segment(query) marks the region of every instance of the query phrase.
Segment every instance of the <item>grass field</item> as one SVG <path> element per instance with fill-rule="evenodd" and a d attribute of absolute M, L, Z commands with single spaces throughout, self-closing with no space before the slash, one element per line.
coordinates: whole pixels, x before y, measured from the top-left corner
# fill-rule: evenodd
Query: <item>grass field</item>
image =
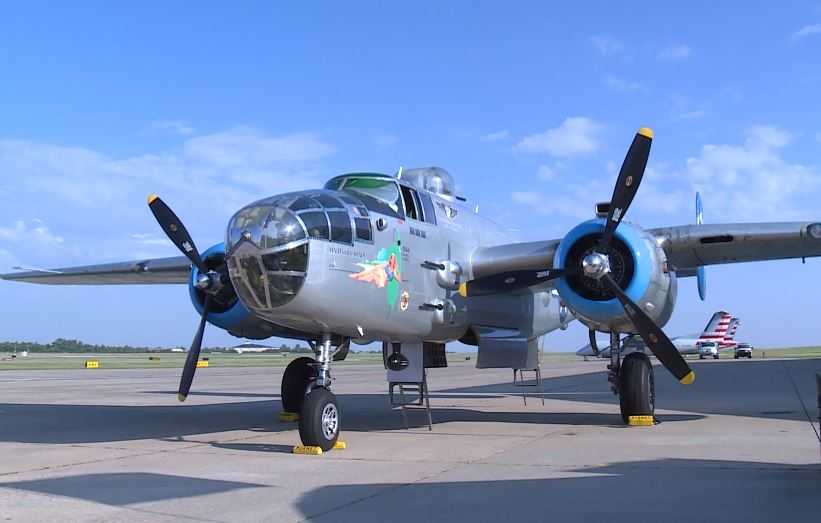
<path fill-rule="evenodd" d="M 102 369 L 163 368 L 182 368 L 186 353 L 80 354 L 56 353 L 31 353 L 26 357 L 11 358 L 9 354 L 0 354 L 0 370 L 59 370 L 84 368 L 85 360 L 98 360 Z M 203 353 L 202 358 L 209 358 L 209 367 L 275 367 L 286 366 L 297 354 L 233 353 Z M 765 355 L 769 358 L 821 358 L 821 347 L 797 347 L 795 348 L 761 349 L 754 352 L 754 358 L 758 359 Z M 344 362 L 338 362 L 334 365 L 355 365 L 381 362 L 381 354 L 351 352 Z M 552 361 L 572 361 L 579 358 L 572 352 L 550 352 L 543 354 L 543 362 L 548 363 Z M 463 360 L 467 358 L 475 359 L 475 353 L 467 352 L 455 352 L 447 354 L 450 361 Z M 721 354 L 722 359 L 732 358 L 732 351 Z M 158 358 L 150 361 L 149 357 Z"/>

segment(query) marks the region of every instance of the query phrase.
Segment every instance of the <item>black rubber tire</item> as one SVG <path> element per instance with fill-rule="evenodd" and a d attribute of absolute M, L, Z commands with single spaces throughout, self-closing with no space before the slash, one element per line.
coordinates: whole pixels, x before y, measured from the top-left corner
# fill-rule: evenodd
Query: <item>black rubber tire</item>
<path fill-rule="evenodd" d="M 717 354 L 713 356 L 713 360 L 714 359 L 718 360 L 719 358 L 719 354 L 718 356 Z"/>
<path fill-rule="evenodd" d="M 312 366 L 316 361 L 308 357 L 300 357 L 291 361 L 286 368 L 283 374 L 281 388 L 281 396 L 282 408 L 284 412 L 295 413 L 300 413 L 310 381 L 316 377 L 316 369 Z"/>
<path fill-rule="evenodd" d="M 319 387 L 312 390 L 305 398 L 299 418 L 299 432 L 302 443 L 306 446 L 319 446 L 324 452 L 332 449 L 338 440 L 342 417 L 335 395 L 325 388 Z M 335 430 L 331 431 L 330 438 L 325 433 L 323 422 L 323 418 L 326 413 L 326 409 L 333 409 L 336 416 Z"/>
<path fill-rule="evenodd" d="M 734 359 L 739 359 L 739 357 L 736 353 L 736 355 L 734 355 Z"/>
<path fill-rule="evenodd" d="M 655 396 L 653 371 L 651 362 L 645 354 L 639 353 L 632 353 L 624 358 L 619 371 L 619 392 L 620 410 L 624 423 L 628 423 L 630 416 L 654 416 Z"/>
<path fill-rule="evenodd" d="M 703 360 L 704 358 L 704 356 L 700 354 L 699 357 L 700 360 Z"/>

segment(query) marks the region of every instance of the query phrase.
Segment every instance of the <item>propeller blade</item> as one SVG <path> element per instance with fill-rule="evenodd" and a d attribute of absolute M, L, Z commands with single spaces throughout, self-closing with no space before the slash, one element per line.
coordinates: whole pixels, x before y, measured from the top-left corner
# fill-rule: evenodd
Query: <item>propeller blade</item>
<path fill-rule="evenodd" d="M 203 263 L 199 253 L 189 233 L 180 220 L 176 215 L 155 193 L 148 197 L 148 204 L 157 221 L 168 237 L 174 244 L 192 263 L 202 273 L 206 273 L 207 269 Z"/>
<path fill-rule="evenodd" d="M 602 279 L 607 286 L 611 289 L 622 304 L 626 313 L 649 349 L 670 372 L 683 384 L 690 384 L 695 380 L 695 375 L 668 337 L 645 312 L 638 307 L 622 290 L 609 274 L 605 274 Z"/>
<path fill-rule="evenodd" d="M 539 271 L 533 270 L 526 270 L 505 272 L 461 283 L 459 287 L 459 293 L 462 297 L 490 295 L 513 291 L 536 285 L 566 275 L 567 271 L 560 269 L 548 269 Z"/>
<path fill-rule="evenodd" d="M 180 402 L 184 402 L 189 394 L 199 358 L 207 316 L 209 312 L 211 296 L 206 293 L 203 308 L 203 309 L 198 329 L 193 340 L 186 359 L 181 378 L 178 394 L 178 398 Z"/>
<path fill-rule="evenodd" d="M 622 165 L 611 199 L 605 229 L 601 241 L 602 247 L 608 247 L 614 232 L 622 220 L 632 202 L 641 182 L 647 162 L 654 133 L 648 128 L 641 128 L 636 134 Z"/>

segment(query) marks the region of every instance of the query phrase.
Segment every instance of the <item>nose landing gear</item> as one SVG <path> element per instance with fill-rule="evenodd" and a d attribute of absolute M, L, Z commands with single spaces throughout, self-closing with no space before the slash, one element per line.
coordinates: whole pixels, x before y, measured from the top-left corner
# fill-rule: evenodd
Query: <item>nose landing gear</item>
<path fill-rule="evenodd" d="M 336 397 L 331 391 L 332 379 L 330 373 L 330 363 L 333 358 L 330 335 L 325 335 L 320 343 L 315 346 L 316 359 L 305 357 L 297 358 L 290 363 L 283 374 L 282 391 L 283 420 L 293 420 L 298 412 L 299 434 L 304 448 L 316 448 L 326 451 L 336 447 L 341 426 L 342 416 Z"/>

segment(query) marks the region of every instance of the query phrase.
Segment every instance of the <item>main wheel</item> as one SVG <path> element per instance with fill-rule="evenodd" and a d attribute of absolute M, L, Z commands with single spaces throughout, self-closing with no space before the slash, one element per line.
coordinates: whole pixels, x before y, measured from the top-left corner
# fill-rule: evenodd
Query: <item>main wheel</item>
<path fill-rule="evenodd" d="M 300 413 L 310 381 L 316 377 L 316 370 L 314 366 L 315 360 L 308 357 L 300 357 L 291 361 L 286 368 L 282 377 L 281 392 L 281 399 L 283 411 L 293 413 Z"/>
<path fill-rule="evenodd" d="M 648 357 L 641 353 L 633 353 L 624 358 L 619 371 L 619 397 L 621 414 L 624 422 L 628 424 L 630 416 L 653 416 L 655 395 L 654 388 L 654 380 L 652 366 Z"/>
<path fill-rule="evenodd" d="M 337 403 L 335 395 L 325 388 L 315 388 L 305 398 L 299 418 L 299 431 L 302 444 L 308 446 L 319 446 L 324 452 L 332 449 L 337 441 L 341 424 L 341 413 Z"/>
<path fill-rule="evenodd" d="M 713 359 L 717 359 L 715 360 L 719 359 L 719 355 L 718 354 L 714 354 L 716 355 L 713 355 Z"/>

